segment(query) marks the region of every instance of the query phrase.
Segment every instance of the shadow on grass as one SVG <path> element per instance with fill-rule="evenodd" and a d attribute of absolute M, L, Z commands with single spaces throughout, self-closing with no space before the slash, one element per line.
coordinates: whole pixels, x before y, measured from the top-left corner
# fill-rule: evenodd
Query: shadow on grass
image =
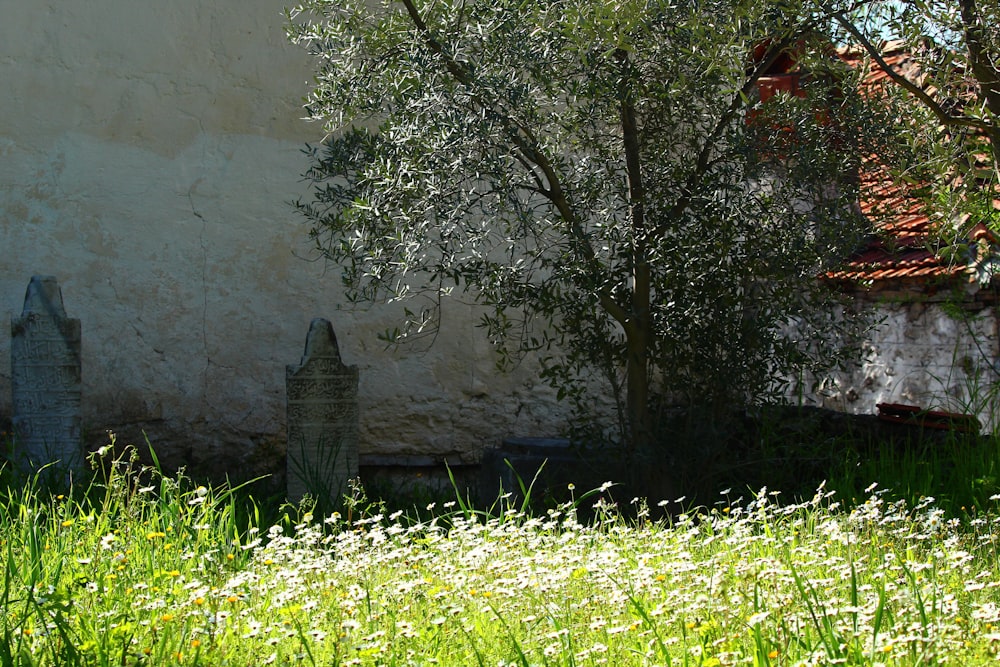
<path fill-rule="evenodd" d="M 574 447 L 550 461 L 551 452 L 520 459 L 508 470 L 502 456 L 505 475 L 530 481 L 544 464 L 533 491 L 530 512 L 537 514 L 578 498 L 610 481 L 616 483 L 591 499 L 614 505 L 625 515 L 647 510 L 652 519 L 698 506 L 708 507 L 739 498 L 748 499 L 765 487 L 787 503 L 808 500 L 822 483 L 847 505 L 866 500 L 872 484 L 913 506 L 929 496 L 948 516 L 970 516 L 996 507 L 1000 486 L 1000 437 L 931 430 L 882 422 L 873 416 L 854 416 L 821 409 L 772 406 L 752 414 L 710 415 L 687 412 L 660 421 L 660 440 L 652 452 L 641 453 L 630 465 L 614 451 Z M 230 485 L 233 524 L 242 528 L 293 521 L 305 511 L 324 516 L 334 509 L 360 515 L 378 508 L 386 511 L 439 508 L 456 500 L 456 493 L 467 503 L 485 511 L 495 504 L 500 487 L 480 474 L 478 484 L 464 480 L 459 489 L 396 484 L 394 479 L 363 476 L 336 506 L 294 505 L 286 501 L 282 474 Z M 7 497 L 22 493 L 29 480 L 34 493 L 52 497 L 64 493 L 96 493 L 109 471 L 98 467 L 88 472 L 98 484 L 77 478 L 70 489 L 63 474 L 27 478 L 10 465 L 0 467 L 0 493 Z M 126 462 L 138 488 L 157 466 L 152 446 L 146 450 L 131 448 L 97 460 Z M 184 478 L 192 488 L 205 484 L 219 489 L 225 482 Z M 502 490 L 518 495 L 519 488 L 508 479 Z M 582 504 L 580 514 L 585 520 L 590 505 Z M 160 471 L 174 477 L 178 470 Z"/>
<path fill-rule="evenodd" d="M 700 504 L 711 505 L 726 488 L 739 495 L 765 488 L 779 492 L 786 502 L 807 500 L 823 482 L 843 503 L 862 502 L 870 495 L 866 491 L 874 482 L 892 498 L 906 500 L 911 506 L 928 497 L 935 497 L 936 505 L 953 517 L 971 513 L 997 505 L 991 498 L 1000 492 L 1000 440 L 996 436 L 930 429 L 884 422 L 871 415 L 852 415 L 815 408 L 772 406 L 753 414 L 706 422 L 711 427 L 697 427 L 677 428 L 672 432 L 679 435 L 675 466 Z"/>

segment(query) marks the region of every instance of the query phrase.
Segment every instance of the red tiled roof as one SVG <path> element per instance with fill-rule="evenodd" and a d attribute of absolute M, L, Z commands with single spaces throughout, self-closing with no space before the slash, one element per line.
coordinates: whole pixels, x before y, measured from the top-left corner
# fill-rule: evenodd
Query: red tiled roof
<path fill-rule="evenodd" d="M 925 285 L 932 282 L 959 279 L 971 280 L 973 273 L 968 265 L 955 263 L 938 252 L 933 215 L 925 199 L 917 194 L 922 184 L 907 183 L 896 176 L 874 156 L 863 161 L 860 179 L 860 210 L 872 220 L 877 233 L 871 236 L 866 244 L 837 270 L 826 273 L 824 277 L 831 280 L 868 286 L 895 284 Z M 868 68 L 860 86 L 863 94 L 876 94 L 880 87 L 890 84 L 888 75 L 878 64 L 868 61 L 856 52 L 842 51 L 839 56 L 851 66 Z M 919 85 L 924 85 L 916 64 L 910 55 L 890 45 L 884 58 L 888 65 Z M 990 244 L 997 241 L 982 223 L 974 226 L 966 235 L 970 242 L 986 239 Z"/>
<path fill-rule="evenodd" d="M 933 246 L 934 225 L 927 209 L 927 204 L 913 192 L 914 187 L 893 178 L 887 170 L 868 160 L 862 166 L 860 210 L 872 220 L 877 233 L 871 236 L 862 248 L 845 262 L 840 269 L 824 274 L 827 279 L 867 284 L 885 281 L 915 280 L 925 282 L 937 279 L 948 280 L 962 276 L 967 270 L 966 265 L 957 265 L 943 258 Z"/>

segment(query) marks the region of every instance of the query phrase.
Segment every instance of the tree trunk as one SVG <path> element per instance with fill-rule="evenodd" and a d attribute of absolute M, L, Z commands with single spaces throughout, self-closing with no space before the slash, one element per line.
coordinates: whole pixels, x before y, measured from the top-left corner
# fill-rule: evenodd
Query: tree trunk
<path fill-rule="evenodd" d="M 650 284 L 650 272 L 648 262 L 638 260 L 634 273 L 633 298 L 633 318 L 626 333 L 627 343 L 626 378 L 627 391 L 626 396 L 626 413 L 628 421 L 629 439 L 627 446 L 627 454 L 634 462 L 637 456 L 647 455 L 651 452 L 653 441 L 653 428 L 650 407 L 649 384 L 649 352 L 651 340 L 651 330 L 649 314 Z"/>
<path fill-rule="evenodd" d="M 619 96 L 622 133 L 629 190 L 629 208 L 632 236 L 632 267 L 631 304 L 628 321 L 625 327 L 627 342 L 626 379 L 626 412 L 628 428 L 627 456 L 634 462 L 637 454 L 648 455 L 651 449 L 653 433 L 649 404 L 649 354 L 651 342 L 651 273 L 647 255 L 646 225 L 644 215 L 645 191 L 643 182 L 638 127 L 632 93 L 634 72 L 627 51 L 620 49 L 615 52 L 621 69 Z"/>
<path fill-rule="evenodd" d="M 1000 70 L 993 63 L 983 34 L 984 26 L 980 23 L 975 0 L 959 0 L 960 8 L 969 59 L 970 68 L 979 85 L 980 101 L 987 109 L 991 118 L 985 129 L 990 141 L 990 148 L 992 153 L 994 174 L 1000 180 Z"/>

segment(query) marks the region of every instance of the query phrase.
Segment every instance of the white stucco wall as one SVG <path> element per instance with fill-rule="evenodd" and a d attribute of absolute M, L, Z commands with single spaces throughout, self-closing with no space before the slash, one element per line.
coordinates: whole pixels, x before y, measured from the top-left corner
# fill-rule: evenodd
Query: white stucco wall
<path fill-rule="evenodd" d="M 995 410 L 1000 400 L 995 385 L 1000 378 L 1000 342 L 998 338 L 996 306 L 979 306 L 956 317 L 958 309 L 938 303 L 922 301 L 918 294 L 906 299 L 885 300 L 877 305 L 877 314 L 881 321 L 870 333 L 866 341 L 863 361 L 854 368 L 827 378 L 815 392 L 806 393 L 803 398 L 806 403 L 855 414 L 877 414 L 877 404 L 883 402 L 916 405 L 922 408 L 975 414 L 986 430 L 998 427 Z"/>
<path fill-rule="evenodd" d="M 301 259 L 311 256 L 305 227 L 286 203 L 307 192 L 299 176 L 308 165 L 300 147 L 319 136 L 320 128 L 300 120 L 299 104 L 311 75 L 308 55 L 285 42 L 281 0 L 164 0 L 160 3 L 36 0 L 5 3 L 0 24 L 0 207 L 0 304 L 7 315 L 20 314 L 26 284 L 33 273 L 57 276 L 69 315 L 83 320 L 84 422 L 88 430 L 143 428 L 170 462 L 234 474 L 254 472 L 259 453 L 284 450 L 284 366 L 298 362 L 312 317 L 332 319 L 346 363 L 360 366 L 362 453 L 470 453 L 507 435 L 554 435 L 560 426 L 559 407 L 528 366 L 504 378 L 495 374 L 491 354 L 468 305 L 451 307 L 443 334 L 429 351 L 384 352 L 374 333 L 394 324 L 390 311 L 343 312 L 337 268 Z M 8 325 L 0 328 L 0 416 L 10 411 L 10 337 Z"/>

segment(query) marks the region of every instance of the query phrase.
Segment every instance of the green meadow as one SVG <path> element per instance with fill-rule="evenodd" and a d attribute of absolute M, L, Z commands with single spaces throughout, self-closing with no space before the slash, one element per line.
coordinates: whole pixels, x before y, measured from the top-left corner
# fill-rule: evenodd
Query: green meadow
<path fill-rule="evenodd" d="M 684 499 L 633 502 L 625 513 L 608 501 L 607 488 L 573 493 L 571 502 L 535 512 L 503 495 L 489 511 L 476 511 L 460 499 L 393 512 L 356 497 L 331 515 L 319 516 L 306 505 L 268 512 L 240 488 L 211 488 L 126 461 L 102 461 L 91 479 L 59 492 L 36 476 L 15 484 L 8 468 L 0 506 L 0 545 L 4 562 L 0 607 L 0 665 L 559 665 L 783 666 L 802 665 L 991 665 L 1000 653 L 1000 586 L 997 496 L 964 511 L 946 512 L 931 496 L 908 502 L 875 485 L 856 500 L 820 488 L 812 498 L 794 502 L 766 489 L 717 495 L 717 502 L 689 507 Z"/>

